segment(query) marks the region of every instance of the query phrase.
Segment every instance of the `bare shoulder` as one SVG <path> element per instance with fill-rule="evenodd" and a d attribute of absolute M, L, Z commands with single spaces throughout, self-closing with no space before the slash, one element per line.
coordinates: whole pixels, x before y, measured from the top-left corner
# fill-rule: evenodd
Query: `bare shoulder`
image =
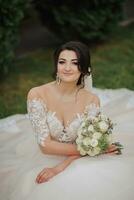
<path fill-rule="evenodd" d="M 96 94 L 92 93 L 92 103 L 96 104 L 95 105 L 100 107 L 100 100 L 98 96 Z"/>
<path fill-rule="evenodd" d="M 86 91 L 88 90 L 83 89 L 83 93 L 85 98 L 86 98 L 86 102 L 87 104 L 91 104 L 91 103 L 95 104 L 95 105 L 100 107 L 100 100 L 98 96 L 92 92 Z"/>
<path fill-rule="evenodd" d="M 27 98 L 28 99 L 32 99 L 39 98 L 46 99 L 47 97 L 47 95 L 51 89 L 53 82 L 50 82 L 36 87 L 31 88 L 28 93 Z"/>

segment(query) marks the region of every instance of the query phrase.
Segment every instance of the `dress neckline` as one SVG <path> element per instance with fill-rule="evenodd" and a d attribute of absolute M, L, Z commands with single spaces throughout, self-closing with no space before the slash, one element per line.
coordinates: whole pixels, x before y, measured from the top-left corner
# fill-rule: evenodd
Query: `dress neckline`
<path fill-rule="evenodd" d="M 67 122 L 65 126 L 64 124 L 57 116 L 56 111 L 54 111 L 48 110 L 47 114 L 50 114 L 52 118 L 53 116 L 62 128 L 64 132 L 65 131 L 68 130 L 73 123 L 77 120 L 80 120 L 84 115 L 84 113 L 85 111 L 81 113 L 76 113 L 74 117 L 73 116 L 72 120 L 68 121 Z"/>
<path fill-rule="evenodd" d="M 51 116 L 55 118 L 61 127 L 62 127 L 63 131 L 66 131 L 75 121 L 79 119 L 79 120 L 82 119 L 82 118 L 87 110 L 89 110 L 93 107 L 96 107 L 97 108 L 96 104 L 94 103 L 93 102 L 84 106 L 84 109 L 82 113 L 76 113 L 74 117 L 73 116 L 72 120 L 68 121 L 66 125 L 64 125 L 64 124 L 58 117 L 56 113 L 57 113 L 56 111 L 52 111 L 52 110 L 47 108 L 47 105 L 43 99 L 39 98 L 35 98 L 30 100 L 29 98 L 27 101 L 27 103 L 33 102 L 33 103 L 37 102 L 35 103 L 41 103 L 43 106 L 47 114 L 51 114 Z"/>

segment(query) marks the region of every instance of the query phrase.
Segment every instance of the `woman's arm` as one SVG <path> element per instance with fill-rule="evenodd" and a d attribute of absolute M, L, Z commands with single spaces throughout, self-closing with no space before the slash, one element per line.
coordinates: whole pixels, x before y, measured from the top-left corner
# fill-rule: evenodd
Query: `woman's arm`
<path fill-rule="evenodd" d="M 77 155 L 79 156 L 70 156 L 67 158 L 62 162 L 55 166 L 55 169 L 57 173 L 59 173 L 63 171 L 65 169 L 75 160 L 81 157 L 82 156 Z"/>
<path fill-rule="evenodd" d="M 70 156 L 80 156 L 80 154 L 78 150 L 77 151 L 77 147 L 76 144 L 60 143 L 62 142 L 55 141 L 50 138 L 50 137 L 49 135 L 45 141 L 45 145 L 43 146 L 39 145 L 42 152 L 42 153 L 47 154 L 59 155 Z"/>
<path fill-rule="evenodd" d="M 51 135 L 50 135 L 48 126 L 46 121 L 47 117 L 47 111 L 46 104 L 43 103 L 45 102 L 41 100 L 37 92 L 37 88 L 32 88 L 28 94 L 27 108 L 30 120 L 31 120 L 33 128 L 37 136 L 37 141 L 40 147 L 42 152 L 45 154 L 66 155 L 80 155 L 79 152 L 78 152 L 75 144 L 68 144 L 55 141 L 51 139 Z"/>
<path fill-rule="evenodd" d="M 50 179 L 63 171 L 76 159 L 80 158 L 82 156 L 70 156 L 63 161 L 57 165 L 53 167 L 49 168 L 45 168 L 40 172 L 36 178 L 36 182 L 38 183 L 42 183 L 48 181 L 50 180 L 48 179 Z"/>
<path fill-rule="evenodd" d="M 57 165 L 53 167 L 49 168 L 44 168 L 38 175 L 36 179 L 37 184 L 38 183 L 42 183 L 48 181 L 50 180 L 48 179 L 50 179 L 63 171 L 76 159 L 80 158 L 82 156 L 78 155 L 73 155 L 75 156 L 68 156 L 68 158 L 67 158 L 63 161 L 61 162 Z M 112 154 L 112 155 L 117 153 L 116 151 L 116 147 L 113 145 L 111 145 L 107 151 L 104 153 L 107 153 Z M 67 148 L 67 146 L 65 145 L 66 147 L 65 148 Z M 61 147 L 63 148 L 65 147 Z M 64 150 L 65 153 L 65 149 Z"/>
<path fill-rule="evenodd" d="M 68 156 L 81 156 L 79 151 L 77 149 L 77 145 L 75 144 L 71 144 L 58 142 L 51 139 L 49 135 L 48 137 L 45 141 L 45 146 L 43 146 L 39 145 L 42 152 L 42 153 L 47 154 L 59 155 Z M 110 145 L 106 152 L 104 153 L 112 153 L 112 152 L 116 153 L 116 149 L 118 148 L 114 145 Z"/>
<path fill-rule="evenodd" d="M 38 183 L 42 183 L 48 181 L 50 180 L 48 179 L 50 179 L 63 171 L 76 159 L 77 159 L 81 157 L 80 155 L 75 155 L 77 156 L 68 156 L 68 158 L 66 158 L 66 159 L 55 166 L 50 168 L 44 168 L 38 175 L 36 179 L 37 184 Z M 112 154 L 112 155 L 117 153 L 116 151 L 116 147 L 113 145 L 112 144 L 106 152 L 107 153 Z"/>

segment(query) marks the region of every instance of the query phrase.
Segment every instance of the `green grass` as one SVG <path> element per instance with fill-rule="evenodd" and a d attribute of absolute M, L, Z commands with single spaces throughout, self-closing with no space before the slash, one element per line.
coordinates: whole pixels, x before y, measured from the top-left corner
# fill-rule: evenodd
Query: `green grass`
<path fill-rule="evenodd" d="M 111 34 L 109 41 L 98 45 L 91 49 L 91 58 L 93 69 L 93 78 L 94 86 L 101 88 L 123 88 L 134 89 L 134 25 L 123 28 L 118 28 L 115 33 Z M 21 113 L 26 113 L 26 99 L 27 93 L 30 88 L 46 83 L 53 80 L 51 75 L 53 71 L 53 59 L 52 55 L 54 49 L 39 49 L 33 52 L 29 53 L 22 57 L 17 59 L 16 60 L 12 71 L 6 79 L 1 83 L 0 88 L 0 118 L 8 116 L 12 114 Z"/>
<path fill-rule="evenodd" d="M 97 47 L 92 53 L 92 62 L 94 70 L 94 84 L 96 87 L 107 88 L 121 88 L 126 87 L 124 88 L 134 89 L 134 25 L 131 26 L 127 28 L 121 28 L 117 30 L 115 35 L 111 36 L 111 38 L 109 42 L 100 46 Z"/>

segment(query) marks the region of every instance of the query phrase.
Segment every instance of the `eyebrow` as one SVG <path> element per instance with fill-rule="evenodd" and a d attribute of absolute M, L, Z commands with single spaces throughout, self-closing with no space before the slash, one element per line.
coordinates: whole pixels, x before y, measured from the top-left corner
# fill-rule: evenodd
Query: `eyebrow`
<path fill-rule="evenodd" d="M 78 61 L 78 59 L 71 59 L 71 61 Z M 64 60 L 65 61 L 67 59 L 61 58 L 58 60 Z"/>

